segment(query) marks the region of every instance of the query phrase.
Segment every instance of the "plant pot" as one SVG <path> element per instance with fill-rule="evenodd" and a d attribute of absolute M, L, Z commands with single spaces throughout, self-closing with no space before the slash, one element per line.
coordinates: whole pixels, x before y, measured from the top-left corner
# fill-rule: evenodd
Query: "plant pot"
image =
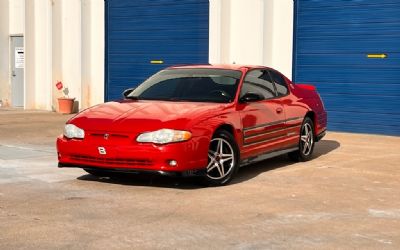
<path fill-rule="evenodd" d="M 62 98 L 58 98 L 58 102 L 59 110 L 58 112 L 64 114 L 71 114 L 73 112 L 74 102 L 75 98 L 71 98 L 61 97 Z"/>

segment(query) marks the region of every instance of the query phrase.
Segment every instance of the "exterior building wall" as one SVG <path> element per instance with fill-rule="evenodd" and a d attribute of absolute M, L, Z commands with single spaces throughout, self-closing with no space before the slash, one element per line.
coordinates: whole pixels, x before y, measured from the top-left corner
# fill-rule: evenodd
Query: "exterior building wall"
<path fill-rule="evenodd" d="M 0 3 L 0 100 L 2 106 L 6 106 L 11 103 L 10 98 L 11 95 L 10 90 L 10 71 L 9 66 L 10 68 L 9 61 L 9 20 L 9 5 L 8 1 L 2 1 Z"/>
<path fill-rule="evenodd" d="M 104 1 L 92 0 L 82 0 L 82 58 L 82 107 L 87 107 L 104 102 L 104 66 L 105 62 L 104 53 L 105 30 L 104 13 Z"/>
<path fill-rule="evenodd" d="M 288 0 L 210 0 L 210 63 L 230 63 L 260 65 L 270 66 L 279 70 L 291 79 L 292 72 L 293 17 L 293 0 Z"/>
<path fill-rule="evenodd" d="M 51 56 L 52 46 L 52 5 L 51 1 L 45 0 L 37 0 L 33 1 L 26 1 L 25 10 L 25 32 L 24 36 L 25 44 L 25 109 L 32 109 L 51 110 L 51 92 L 52 60 Z"/>
<path fill-rule="evenodd" d="M 9 0 L 9 33 L 12 35 L 19 35 L 24 33 L 24 27 L 25 25 L 23 16 L 25 15 L 25 0 Z"/>
<path fill-rule="evenodd" d="M 76 105 L 81 109 L 82 99 L 82 55 L 82 21 L 81 0 L 69 0 L 67 1 L 63 0 L 58 2 L 61 6 L 61 25 L 58 30 L 61 40 L 60 47 L 53 49 L 61 51 L 60 61 L 62 77 L 59 80 L 63 82 L 64 87 L 68 88 L 68 97 L 75 97 Z M 59 91 L 57 97 L 61 97 L 65 94 Z"/>
<path fill-rule="evenodd" d="M 9 57 L 10 53 L 10 35 L 20 34 L 24 35 L 25 47 L 25 109 L 57 110 L 57 98 L 63 96 L 63 92 L 56 89 L 55 85 L 57 81 L 62 81 L 65 87 L 68 87 L 70 97 L 76 98 L 76 109 L 80 109 L 104 102 L 104 0 L 1 0 L 0 5 L 0 56 L 0 98 L 3 106 L 11 106 L 11 85 Z"/>
<path fill-rule="evenodd" d="M 55 83 L 60 80 L 69 90 L 69 97 L 75 97 L 80 109 L 104 102 L 104 43 L 105 39 L 104 6 L 104 0 L 2 0 L 0 4 L 0 55 L 7 55 L 0 57 L 0 98 L 5 106 L 10 104 L 10 86 L 9 43 L 11 34 L 23 34 L 25 39 L 25 108 L 31 109 L 57 110 L 57 97 L 64 94 L 55 88 Z M 293 0 L 210 0 L 210 16 L 209 59 L 211 63 L 229 63 L 272 66 L 291 78 L 292 69 L 293 17 Z"/>

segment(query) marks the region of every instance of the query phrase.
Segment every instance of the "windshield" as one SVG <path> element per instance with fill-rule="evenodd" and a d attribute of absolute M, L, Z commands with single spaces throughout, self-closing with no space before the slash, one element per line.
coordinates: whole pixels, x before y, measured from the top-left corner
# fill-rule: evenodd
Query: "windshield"
<path fill-rule="evenodd" d="M 234 99 L 241 75 L 241 71 L 218 69 L 167 69 L 157 73 L 138 86 L 133 92 L 129 94 L 127 98 L 143 100 L 156 100 L 179 101 L 208 102 L 218 102 L 225 103 L 232 102 Z"/>

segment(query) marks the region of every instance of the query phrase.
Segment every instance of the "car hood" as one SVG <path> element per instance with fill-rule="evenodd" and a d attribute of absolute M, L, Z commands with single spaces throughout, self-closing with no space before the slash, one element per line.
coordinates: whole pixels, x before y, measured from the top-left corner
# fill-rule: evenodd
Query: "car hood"
<path fill-rule="evenodd" d="M 71 123 L 85 130 L 91 131 L 120 132 L 128 133 L 135 132 L 152 131 L 163 128 L 183 129 L 188 129 L 193 125 L 201 121 L 224 113 L 229 104 L 190 102 L 145 101 L 137 101 L 125 100 L 118 102 L 109 102 L 92 107 L 83 111 L 71 119 L 68 123 Z"/>

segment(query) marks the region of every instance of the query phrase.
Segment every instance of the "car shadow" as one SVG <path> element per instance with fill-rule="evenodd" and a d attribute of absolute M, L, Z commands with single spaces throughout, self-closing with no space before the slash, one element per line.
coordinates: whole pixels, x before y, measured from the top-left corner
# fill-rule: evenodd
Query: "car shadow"
<path fill-rule="evenodd" d="M 112 184 L 134 186 L 144 186 L 164 188 L 183 189 L 196 189 L 203 188 L 195 178 L 184 178 L 167 176 L 146 174 L 133 174 L 127 173 L 121 174 L 117 173 L 112 175 L 109 177 L 99 177 L 89 174 L 83 175 L 77 178 L 78 180 L 99 182 Z"/>
<path fill-rule="evenodd" d="M 247 181 L 258 176 L 259 175 L 266 172 L 284 167 L 288 167 L 296 163 L 290 160 L 287 155 L 282 155 L 269 159 L 250 165 L 240 168 L 239 172 L 232 181 L 232 184 L 236 184 Z M 312 161 L 335 150 L 340 147 L 340 143 L 334 140 L 322 140 L 317 143 L 314 149 Z"/>
<path fill-rule="evenodd" d="M 77 177 L 78 180 L 100 182 L 120 185 L 139 186 L 144 186 L 164 188 L 183 189 L 195 189 L 204 188 L 196 178 L 182 178 L 156 175 L 142 174 L 114 174 L 109 177 L 98 177 L 88 174 Z M 296 163 L 288 159 L 287 155 L 282 155 L 240 168 L 238 173 L 232 181 L 232 184 L 238 184 L 252 179 L 263 173 L 276 169 L 289 166 Z M 322 140 L 316 144 L 313 160 L 316 159 L 333 151 L 340 147 L 340 143 L 333 140 Z"/>

